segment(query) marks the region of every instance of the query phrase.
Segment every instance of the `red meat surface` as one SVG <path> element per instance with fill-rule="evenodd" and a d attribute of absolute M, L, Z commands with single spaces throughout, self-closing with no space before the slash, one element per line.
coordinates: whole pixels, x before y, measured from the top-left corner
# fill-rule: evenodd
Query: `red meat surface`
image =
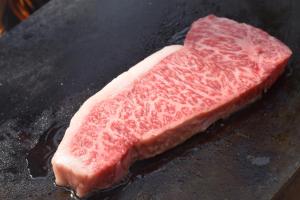
<path fill-rule="evenodd" d="M 257 99 L 265 89 L 269 88 L 283 71 L 291 54 L 290 49 L 278 40 L 259 29 L 227 19 L 210 15 L 194 22 L 186 38 L 184 46 L 173 46 L 167 47 L 149 57 L 115 79 L 104 88 L 86 101 L 72 119 L 68 129 L 52 160 L 57 185 L 69 186 L 75 190 L 77 195 L 81 197 L 85 195 L 93 189 L 109 187 L 121 180 L 127 173 L 130 166 L 134 161 L 151 157 L 163 152 L 183 142 L 192 136 L 204 130 L 215 121 L 226 116 Z"/>

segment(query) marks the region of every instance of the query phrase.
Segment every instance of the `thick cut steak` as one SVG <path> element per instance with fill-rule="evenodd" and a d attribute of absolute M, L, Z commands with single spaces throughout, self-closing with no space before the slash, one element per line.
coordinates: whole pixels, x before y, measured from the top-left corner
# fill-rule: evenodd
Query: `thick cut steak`
<path fill-rule="evenodd" d="M 115 79 L 104 88 L 86 101 L 72 119 L 68 129 L 52 160 L 53 169 L 55 174 L 57 184 L 72 187 L 76 192 L 78 196 L 82 197 L 95 188 L 106 188 L 119 181 L 125 176 L 131 164 L 138 159 L 144 159 L 161 153 L 183 142 L 195 134 L 204 130 L 215 121 L 228 115 L 258 98 L 262 92 L 272 84 L 282 72 L 291 54 L 290 49 L 273 37 L 254 27 L 227 19 L 209 16 L 194 22 L 186 38 L 184 46 L 169 46 L 150 56 Z"/>

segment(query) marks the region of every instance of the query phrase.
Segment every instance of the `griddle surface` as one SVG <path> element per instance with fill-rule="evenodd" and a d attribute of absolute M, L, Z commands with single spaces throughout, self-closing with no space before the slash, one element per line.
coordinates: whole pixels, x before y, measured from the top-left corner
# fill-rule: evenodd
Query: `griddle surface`
<path fill-rule="evenodd" d="M 157 157 L 136 163 L 131 169 L 132 175 L 129 179 L 129 183 L 114 190 L 100 193 L 90 199 L 157 199 L 191 199 L 214 200 L 226 199 L 261 200 L 271 199 L 296 171 L 300 166 L 300 74 L 299 70 L 300 20 L 300 2 L 296 0 L 285 1 L 277 0 L 271 1 L 249 0 L 188 0 L 130 0 L 126 1 L 112 0 L 108 1 L 96 0 L 52 0 L 27 20 L 0 39 L 0 200 L 27 199 L 61 200 L 70 199 L 68 192 L 53 185 L 53 171 L 49 171 L 46 177 L 32 179 L 27 168 L 26 157 L 45 132 L 55 125 L 63 132 L 70 119 L 84 101 L 116 76 L 155 51 L 169 44 L 183 42 L 177 34 L 186 30 L 194 20 L 211 13 L 227 17 L 262 28 L 283 41 L 292 48 L 294 55 L 286 71 L 280 79 L 262 99 L 226 120 L 215 124 L 204 133 L 198 135 L 181 145 Z"/>

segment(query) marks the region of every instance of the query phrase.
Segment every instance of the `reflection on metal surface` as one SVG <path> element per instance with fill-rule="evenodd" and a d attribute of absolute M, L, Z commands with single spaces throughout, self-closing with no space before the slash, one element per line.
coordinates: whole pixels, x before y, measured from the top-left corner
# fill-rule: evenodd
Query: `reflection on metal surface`
<path fill-rule="evenodd" d="M 24 20 L 29 17 L 30 13 L 32 12 L 34 7 L 33 4 L 32 0 L 8 0 L 8 5 L 10 9 L 11 9 L 15 16 L 17 16 L 19 20 Z"/>
<path fill-rule="evenodd" d="M 16 25 L 20 22 L 28 18 L 30 15 L 44 4 L 50 0 L 0 0 L 0 35 L 1 35 L 6 31 L 10 29 Z"/>
<path fill-rule="evenodd" d="M 4 32 L 3 18 L 6 2 L 6 0 L 0 0 L 0 34 L 1 36 Z"/>

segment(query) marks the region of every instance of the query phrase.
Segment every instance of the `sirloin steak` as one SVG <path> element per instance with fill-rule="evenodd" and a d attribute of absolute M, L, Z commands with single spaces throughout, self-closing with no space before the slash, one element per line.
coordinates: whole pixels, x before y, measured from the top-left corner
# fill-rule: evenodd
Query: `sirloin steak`
<path fill-rule="evenodd" d="M 97 93 L 86 101 L 72 119 L 68 129 L 52 160 L 53 169 L 55 174 L 57 184 L 73 188 L 78 196 L 82 197 L 92 190 L 98 188 L 106 188 L 121 180 L 127 173 L 130 166 L 134 161 L 151 157 L 163 152 L 183 142 L 195 134 L 204 130 L 215 121 L 226 116 L 257 99 L 278 77 L 282 73 L 291 54 L 290 49 L 278 40 L 261 30 L 245 24 L 241 24 L 231 20 L 210 15 L 194 22 L 186 38 L 184 46 L 177 45 L 166 47 L 152 55 L 119 76 Z"/>

